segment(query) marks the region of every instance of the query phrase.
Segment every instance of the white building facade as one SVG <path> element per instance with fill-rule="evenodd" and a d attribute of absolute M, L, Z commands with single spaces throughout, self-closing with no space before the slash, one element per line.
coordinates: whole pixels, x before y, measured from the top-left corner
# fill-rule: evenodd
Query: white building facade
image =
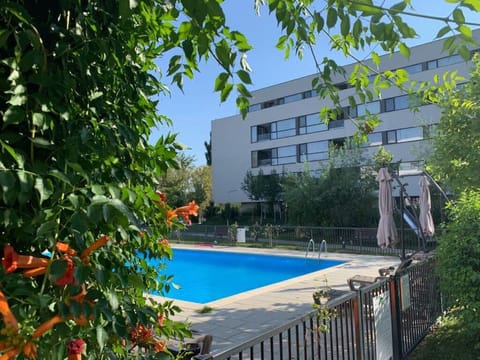
<path fill-rule="evenodd" d="M 212 190 L 214 203 L 245 203 L 250 202 L 246 193 L 240 187 L 248 171 L 256 174 L 261 170 L 266 175 L 275 170 L 278 174 L 304 171 L 306 162 L 310 171 L 321 169 L 322 163 L 328 160 L 328 150 L 331 143 L 340 144 L 358 130 L 352 121 L 341 116 L 327 125 L 320 122 L 319 111 L 332 103 L 327 99 L 321 99 L 312 88 L 312 81 L 317 75 L 312 75 L 253 91 L 246 120 L 239 115 L 213 120 L 211 124 L 212 164 Z M 416 113 L 409 109 L 411 99 L 399 89 L 394 87 L 383 90 L 380 99 L 353 107 L 348 106 L 348 96 L 355 95 L 354 89 L 345 85 L 355 64 L 344 66 L 347 75 L 334 77 L 334 83 L 338 85 L 340 98 L 345 101 L 344 111 L 354 118 L 365 114 L 367 110 L 371 114 L 377 114 L 382 122 L 369 136 L 368 143 L 364 144 L 367 154 L 374 154 L 381 145 L 393 155 L 393 162 L 400 162 L 400 176 L 422 169 L 429 135 L 434 124 L 438 123 L 441 113 L 436 105 L 421 105 Z M 465 62 L 459 55 L 442 52 L 443 39 L 411 48 L 411 57 L 408 59 L 398 53 L 382 56 L 379 71 L 403 69 L 409 73 L 410 79 L 417 82 L 432 81 L 435 74 L 457 71 L 459 75 L 468 78 L 471 62 Z M 402 181 L 409 184 L 406 191 L 413 196 L 418 195 L 418 176 Z M 373 62 L 366 61 L 374 69 Z M 477 30 L 476 37 L 480 35 Z"/>

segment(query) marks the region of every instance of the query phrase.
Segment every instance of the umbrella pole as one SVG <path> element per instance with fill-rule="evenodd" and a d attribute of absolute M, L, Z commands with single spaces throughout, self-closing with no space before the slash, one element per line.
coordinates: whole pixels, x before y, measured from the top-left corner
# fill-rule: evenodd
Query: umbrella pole
<path fill-rule="evenodd" d="M 405 254 L 404 233 L 404 217 L 403 219 L 404 213 L 404 191 L 403 184 L 401 184 L 400 187 L 400 210 L 401 214 L 400 219 L 401 223 L 400 224 L 400 232 L 401 252 L 402 250 L 401 257 L 402 261 L 405 260 Z"/>

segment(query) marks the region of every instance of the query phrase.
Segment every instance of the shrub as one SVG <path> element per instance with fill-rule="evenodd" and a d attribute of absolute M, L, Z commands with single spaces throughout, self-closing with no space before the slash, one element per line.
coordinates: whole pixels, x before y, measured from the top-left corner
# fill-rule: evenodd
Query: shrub
<path fill-rule="evenodd" d="M 449 206 L 451 221 L 446 227 L 445 234 L 439 237 L 438 258 L 438 268 L 443 292 L 446 298 L 446 303 L 463 319 L 465 323 L 480 340 L 480 325 L 478 321 L 480 309 L 480 190 L 464 192 L 456 204 Z"/>

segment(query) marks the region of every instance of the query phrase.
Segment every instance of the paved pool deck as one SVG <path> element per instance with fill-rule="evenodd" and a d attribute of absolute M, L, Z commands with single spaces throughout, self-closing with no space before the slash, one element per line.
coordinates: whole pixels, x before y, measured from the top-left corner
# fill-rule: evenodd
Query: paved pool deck
<path fill-rule="evenodd" d="M 398 257 L 332 253 L 326 252 L 320 256 L 325 259 L 346 261 L 344 264 L 285 281 L 205 304 L 200 304 L 176 300 L 175 303 L 182 309 L 181 313 L 175 315 L 174 320 L 188 322 L 197 332 L 213 335 L 212 354 L 218 353 L 245 342 L 263 333 L 304 315 L 313 309 L 312 293 L 325 282 L 326 278 L 331 289 L 342 291 L 350 291 L 346 280 L 355 275 L 366 275 L 377 276 L 379 268 L 398 265 L 400 261 Z M 248 248 L 217 246 L 207 248 L 214 251 L 243 252 L 305 257 L 305 251 Z M 202 314 L 197 311 L 207 306 L 213 308 L 212 312 Z M 174 247 L 202 249 L 201 247 L 176 245 Z M 318 255 L 310 253 L 309 257 L 313 257 Z"/>

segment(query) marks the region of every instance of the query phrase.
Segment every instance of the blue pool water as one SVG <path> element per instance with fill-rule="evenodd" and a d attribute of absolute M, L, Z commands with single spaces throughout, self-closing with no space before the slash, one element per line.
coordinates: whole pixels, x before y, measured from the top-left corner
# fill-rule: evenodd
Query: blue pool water
<path fill-rule="evenodd" d="M 167 268 L 161 272 L 168 275 L 173 274 L 175 284 L 179 285 L 180 289 L 171 289 L 167 296 L 170 298 L 203 304 L 254 289 L 334 266 L 344 263 L 340 261 L 311 258 L 276 256 L 245 253 L 235 253 L 218 251 L 180 249 L 173 249 L 173 261 L 166 261 Z"/>

